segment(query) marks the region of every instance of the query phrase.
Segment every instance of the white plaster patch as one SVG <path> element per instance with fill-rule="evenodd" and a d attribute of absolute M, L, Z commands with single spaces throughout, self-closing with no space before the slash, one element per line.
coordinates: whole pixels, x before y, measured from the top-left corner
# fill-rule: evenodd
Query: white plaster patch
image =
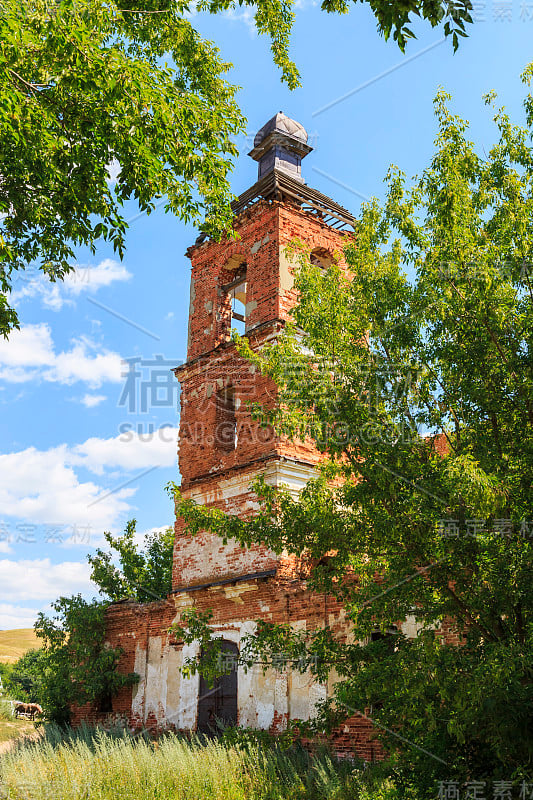
<path fill-rule="evenodd" d="M 235 585 L 229 585 L 222 587 L 226 598 L 229 599 L 238 604 L 245 604 L 242 595 L 251 591 L 257 591 L 257 585 L 242 582 Z"/>
<path fill-rule="evenodd" d="M 189 677 L 181 675 L 179 689 L 179 695 L 177 717 L 177 721 L 169 720 L 174 724 L 181 729 L 188 730 L 194 729 L 196 725 L 199 688 L 200 677 L 197 673 Z M 193 658 L 196 658 L 199 652 L 199 643 L 196 642 L 189 645 L 183 645 L 181 656 L 183 663 Z"/>
<path fill-rule="evenodd" d="M 285 245 L 280 247 L 279 253 L 280 283 L 280 288 L 281 292 L 288 292 L 294 287 L 294 279 L 293 272 L 295 265 L 294 260 L 288 257 Z"/>
<path fill-rule="evenodd" d="M 317 712 L 316 709 L 317 705 L 325 700 L 327 696 L 327 684 L 318 682 L 313 680 L 309 688 L 309 717 L 311 718 L 315 716 Z"/>
<path fill-rule="evenodd" d="M 265 730 L 269 729 L 274 719 L 274 702 L 268 703 L 261 700 L 257 699 L 255 700 L 256 710 L 256 725 L 258 729 Z"/>
<path fill-rule="evenodd" d="M 135 718 L 140 719 L 144 722 L 143 711 L 143 701 L 146 688 L 146 649 L 139 644 L 137 644 L 135 653 L 134 670 L 140 677 L 139 682 L 133 687 L 132 698 L 132 713 Z"/>
<path fill-rule="evenodd" d="M 158 722 L 162 722 L 162 707 L 164 708 L 166 700 L 166 681 L 162 674 L 162 637 L 150 637 L 148 647 L 147 671 L 145 695 L 144 716 L 145 723 L 149 715 L 154 715 Z"/>

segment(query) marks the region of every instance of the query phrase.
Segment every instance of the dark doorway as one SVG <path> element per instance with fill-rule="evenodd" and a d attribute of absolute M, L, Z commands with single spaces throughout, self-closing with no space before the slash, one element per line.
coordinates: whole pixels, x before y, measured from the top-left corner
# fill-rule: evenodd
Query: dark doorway
<path fill-rule="evenodd" d="M 214 684 L 209 682 L 200 674 L 198 709 L 198 732 L 211 735 L 216 735 L 225 727 L 237 724 L 237 671 L 238 649 L 237 645 L 227 640 L 222 640 L 222 655 L 223 663 L 231 668 L 230 672 L 215 679 Z"/>

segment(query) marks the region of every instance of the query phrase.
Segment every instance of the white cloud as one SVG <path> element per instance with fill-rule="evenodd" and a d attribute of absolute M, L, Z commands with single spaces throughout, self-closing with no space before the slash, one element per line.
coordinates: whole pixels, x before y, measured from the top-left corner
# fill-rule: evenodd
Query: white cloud
<path fill-rule="evenodd" d="M 0 553 L 6 554 L 12 552 L 12 549 L 10 545 L 8 540 L 0 540 Z M 1 536 L 3 532 L 6 536 L 10 536 L 8 531 L 2 531 L 2 527 L 0 524 L 0 534 Z"/>
<path fill-rule="evenodd" d="M 43 451 L 31 447 L 21 451 L 0 455 L 0 507 L 3 515 L 42 525 L 66 525 L 89 529 L 97 536 L 104 530 L 113 528 L 126 517 L 130 509 L 128 501 L 137 491 L 136 486 L 120 480 L 120 474 L 159 467 L 172 467 L 176 462 L 177 428 L 164 428 L 148 438 L 131 433 L 107 439 L 91 438 L 78 445 L 69 447 L 65 444 Z M 95 475 L 111 477 L 113 481 L 110 489 L 92 480 L 81 480 L 75 468 L 85 468 Z M 119 477 L 105 472 L 119 469 Z"/>
<path fill-rule="evenodd" d="M 73 270 L 66 275 L 63 281 L 50 282 L 40 270 L 31 268 L 18 274 L 15 283 L 15 287 L 10 297 L 10 303 L 15 304 L 26 298 L 40 297 L 45 306 L 55 311 L 59 311 L 65 304 L 73 304 L 73 299 L 79 296 L 82 292 L 93 293 L 117 281 L 126 281 L 131 279 L 132 275 L 123 265 L 112 259 L 107 258 L 96 265 L 76 265 Z"/>
<path fill-rule="evenodd" d="M 166 525 L 150 528 L 146 530 L 142 531 L 136 531 L 134 538 L 134 542 L 137 547 L 141 549 L 144 549 L 146 545 L 146 540 L 148 536 L 156 533 L 160 533 L 164 532 L 170 528 L 173 528 L 174 526 L 173 522 L 170 522 Z"/>
<path fill-rule="evenodd" d="M 80 401 L 84 406 L 88 408 L 92 408 L 97 406 L 107 399 L 105 395 L 95 395 L 85 394 Z"/>
<path fill-rule="evenodd" d="M 69 449 L 64 445 L 45 451 L 40 451 L 32 447 L 25 450 L 0 456 L 0 506 L 2 514 L 38 524 L 55 525 L 90 526 L 97 530 L 111 527 L 130 509 L 126 500 L 135 493 L 135 488 L 127 487 L 109 494 L 105 488 L 92 481 L 80 481 L 69 461 Z"/>
<path fill-rule="evenodd" d="M 13 603 L 43 602 L 48 603 L 61 595 L 83 594 L 96 595 L 97 590 L 90 580 L 91 566 L 85 561 L 79 562 L 69 561 L 53 564 L 49 558 L 28 560 L 18 560 L 0 559 L 0 584 L 8 597 Z M 13 614 L 13 609 L 8 607 L 7 613 Z M 24 611 L 29 612 L 29 608 Z M 13 627 L 22 627 L 18 625 Z"/>
<path fill-rule="evenodd" d="M 0 339 L 0 378 L 11 383 L 18 383 L 41 378 L 50 382 L 57 382 L 68 385 L 82 380 L 97 389 L 104 381 L 119 382 L 123 379 L 123 363 L 118 353 L 108 351 L 98 352 L 97 344 L 87 337 L 81 337 L 72 341 L 71 349 L 56 353 L 49 325 L 43 323 L 26 325 L 10 334 L 9 340 Z"/>
<path fill-rule="evenodd" d="M 255 20 L 255 10 L 248 8 L 243 9 L 231 8 L 223 12 L 223 15 L 234 21 L 243 23 L 250 34 L 255 37 L 257 34 L 257 30 Z"/>
<path fill-rule="evenodd" d="M 123 363 L 118 353 L 106 351 L 92 355 L 97 346 L 89 339 L 84 337 L 74 342 L 70 350 L 56 354 L 52 367 L 43 374 L 45 380 L 67 384 L 71 384 L 77 381 L 86 381 L 91 387 L 98 388 L 104 381 L 119 382 L 123 379 Z"/>
<path fill-rule="evenodd" d="M 172 467 L 176 462 L 178 429 L 174 427 L 164 427 L 149 435 L 140 435 L 129 431 L 113 438 L 105 439 L 94 437 L 89 439 L 85 442 L 72 448 L 69 456 L 71 463 L 82 465 L 96 474 L 102 474 L 105 468 L 119 468 L 125 470 L 141 469 L 153 466 Z"/>
<path fill-rule="evenodd" d="M 141 479 L 145 470 L 157 467 L 172 467 L 176 461 L 177 428 L 164 428 L 148 438 L 131 433 L 105 439 L 91 438 L 76 446 L 61 445 L 45 451 L 29 448 L 22 451 L 0 455 L 0 508 L 4 516 L 21 519 L 27 524 L 76 527 L 80 532 L 90 531 L 90 546 L 101 545 L 102 531 L 122 527 L 130 511 L 130 498 L 135 494 L 137 477 Z M 10 604 L 0 604 L 0 628 L 30 627 L 41 609 L 60 595 L 80 594 L 92 597 L 97 591 L 90 581 L 90 565 L 84 561 L 67 561 L 54 565 L 49 558 L 25 559 L 0 558 L 0 584 L 3 596 L 10 599 Z M 110 479 L 110 471 L 119 469 L 125 477 L 122 481 L 114 477 L 110 488 L 94 480 L 82 480 L 77 473 L 81 468 Z M 140 545 L 144 544 L 147 533 L 169 527 L 164 526 L 139 533 L 137 539 Z M 9 543 L 0 541 L 0 552 L 9 552 Z M 69 541 L 65 540 L 63 546 L 70 547 Z"/>
<path fill-rule="evenodd" d="M 14 605 L 10 604 L 0 603 L 0 630 L 8 630 L 26 628 L 31 628 L 36 620 L 39 609 L 29 608 Z"/>
<path fill-rule="evenodd" d="M 0 340 L 0 364 L 11 367 L 22 368 L 40 366 L 49 366 L 53 364 L 54 356 L 53 351 L 54 347 L 50 329 L 46 324 L 30 324 L 12 332 L 9 340 L 4 339 Z"/>
<path fill-rule="evenodd" d="M 76 266 L 74 270 L 66 276 L 63 284 L 67 291 L 75 295 L 79 295 L 82 291 L 88 291 L 93 292 L 116 281 L 126 281 L 131 279 L 132 275 L 123 265 L 111 259 L 105 259 L 96 266 Z"/>

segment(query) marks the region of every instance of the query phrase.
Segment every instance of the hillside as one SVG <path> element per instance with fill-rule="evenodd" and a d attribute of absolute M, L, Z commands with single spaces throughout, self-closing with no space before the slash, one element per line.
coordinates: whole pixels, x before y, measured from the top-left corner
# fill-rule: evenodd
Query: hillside
<path fill-rule="evenodd" d="M 0 662 L 8 663 L 12 663 L 19 659 L 26 652 L 31 649 L 40 647 L 41 643 L 32 628 L 26 629 L 19 629 L 0 631 Z"/>

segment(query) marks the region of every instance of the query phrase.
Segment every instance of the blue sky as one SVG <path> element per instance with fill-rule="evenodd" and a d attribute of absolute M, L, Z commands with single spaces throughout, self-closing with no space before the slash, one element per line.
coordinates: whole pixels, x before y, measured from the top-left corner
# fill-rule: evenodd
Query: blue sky
<path fill-rule="evenodd" d="M 22 328 L 0 347 L 0 629 L 26 627 L 60 594 L 95 594 L 84 555 L 101 543 L 103 530 L 119 531 L 134 516 L 140 532 L 172 524 L 172 507 L 163 489 L 168 480 L 176 480 L 177 390 L 167 371 L 185 359 L 190 270 L 185 251 L 197 233 L 158 208 L 149 218 L 130 206 L 126 256 L 121 264 L 104 245 L 94 255 L 79 251 L 76 272 L 65 284 L 49 285 L 30 272 L 14 284 Z M 237 142 L 241 152 L 231 180 L 236 195 L 255 182 L 256 164 L 246 156 L 255 132 L 279 109 L 305 125 L 315 150 L 302 164 L 306 181 L 357 214 L 362 198 L 383 194 L 383 179 L 391 162 L 410 175 L 421 172 L 431 157 L 435 127 L 431 101 L 441 85 L 453 95 L 453 109 L 471 122 L 471 137 L 483 152 L 495 139 L 491 115 L 480 98 L 494 88 L 516 121 L 523 121 L 521 72 L 532 56 L 533 2 L 475 2 L 475 23 L 455 55 L 440 31 L 418 24 L 405 55 L 377 35 L 375 21 L 366 6 L 357 5 L 347 16 L 326 15 L 308 0 L 299 0 L 291 52 L 302 74 L 302 89 L 287 91 L 271 59 L 267 40 L 255 34 L 249 13 L 194 18 L 201 33 L 218 44 L 224 58 L 234 64 L 229 78 L 242 87 L 238 100 L 248 120 L 248 135 Z"/>

